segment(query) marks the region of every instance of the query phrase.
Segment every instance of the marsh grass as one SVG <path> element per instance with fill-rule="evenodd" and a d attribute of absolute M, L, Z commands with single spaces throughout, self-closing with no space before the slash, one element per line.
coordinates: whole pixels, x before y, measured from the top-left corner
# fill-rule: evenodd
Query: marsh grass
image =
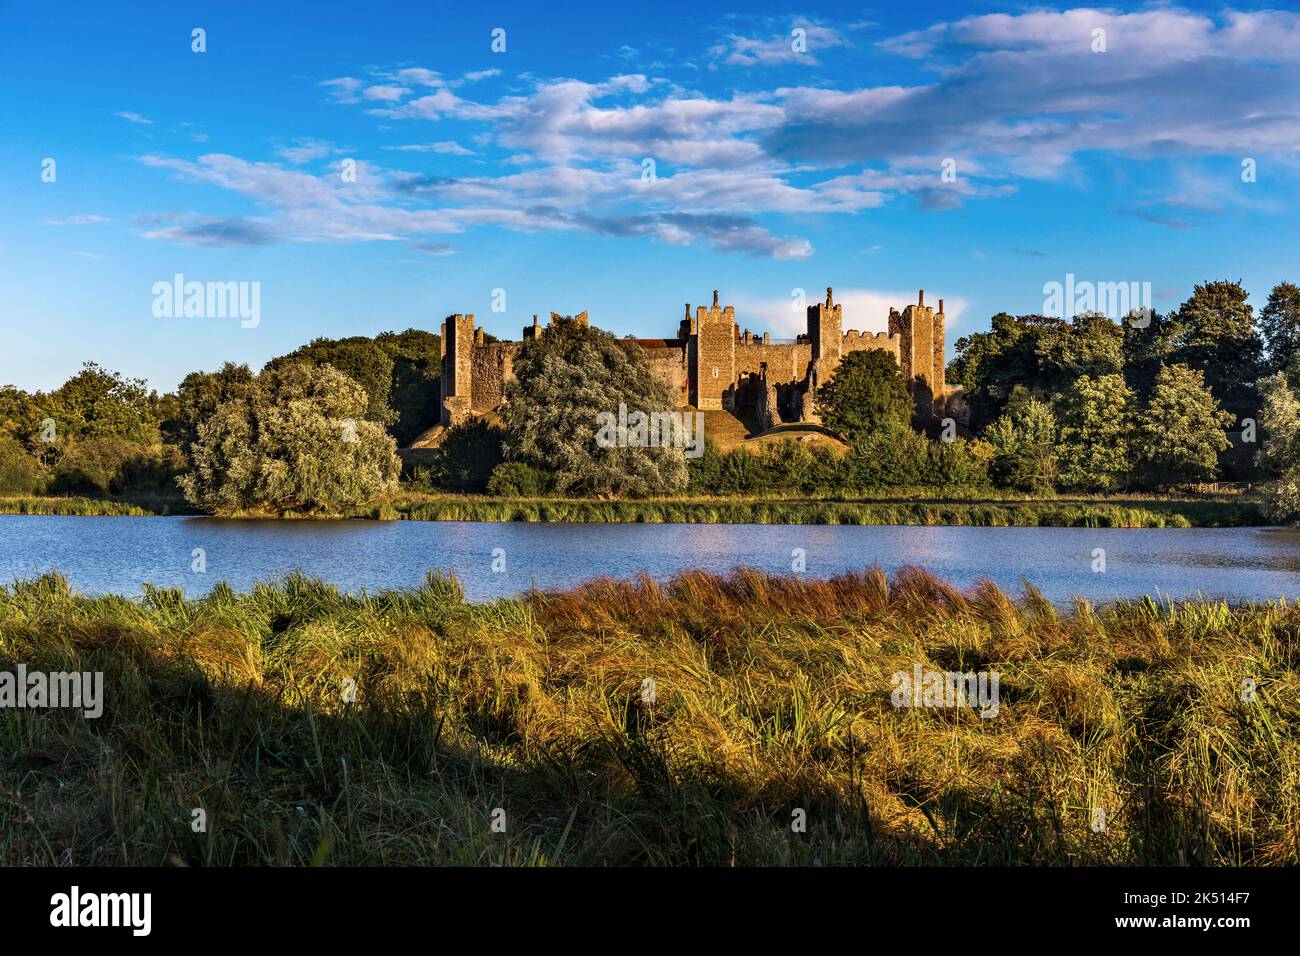
<path fill-rule="evenodd" d="M 1243 526 L 1267 524 L 1257 503 L 1245 501 L 1213 501 L 1190 499 L 995 499 L 927 498 L 882 500 L 827 498 L 802 499 L 724 498 L 625 500 L 609 501 L 563 499 L 506 499 L 435 495 L 399 495 L 381 505 L 357 510 L 353 517 L 424 520 L 616 523 L 729 523 L 768 524 L 926 525 L 1054 527 L 1170 528 Z"/>
<path fill-rule="evenodd" d="M 1059 610 L 1032 590 L 1015 600 L 988 582 L 966 593 L 911 568 L 889 581 L 876 571 L 817 581 L 739 570 L 725 577 L 690 571 L 665 582 L 598 579 L 575 589 L 477 605 L 466 603 L 454 578 L 431 576 L 421 589 L 353 595 L 296 575 L 239 594 L 222 584 L 200 601 L 151 587 L 141 599 L 78 596 L 54 574 L 0 588 L 0 666 L 105 672 L 106 708 L 98 721 L 67 711 L 0 710 L 0 865 L 612 864 L 711 865 L 835 864 L 1276 865 L 1300 860 L 1300 612 L 1294 604 L 1138 603 Z M 889 675 L 917 664 L 940 670 L 996 669 L 1001 675 L 1000 714 L 983 720 L 968 710 L 894 709 Z M 807 833 L 791 832 L 794 809 L 807 811 Z M 207 810 L 207 832 L 192 831 L 193 809 Z M 1090 829 L 1093 807 L 1105 810 L 1107 830 Z M 492 832 L 493 809 L 505 809 L 506 832 Z M 344 679 L 356 680 L 356 701 L 344 702 Z M 1258 695 L 1246 702 L 1239 691 L 1252 678 Z M 645 679 L 654 680 L 655 702 L 642 700 Z"/>
<path fill-rule="evenodd" d="M 0 497 L 0 514 L 68 516 L 145 516 L 195 513 L 182 498 L 167 496 L 137 497 L 126 499 L 44 496 Z"/>

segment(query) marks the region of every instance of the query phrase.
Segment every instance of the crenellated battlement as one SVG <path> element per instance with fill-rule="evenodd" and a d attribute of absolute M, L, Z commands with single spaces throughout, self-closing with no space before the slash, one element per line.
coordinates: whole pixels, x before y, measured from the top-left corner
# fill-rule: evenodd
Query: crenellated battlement
<path fill-rule="evenodd" d="M 917 403 L 918 416 L 932 421 L 947 394 L 944 372 L 944 315 L 942 298 L 937 311 L 926 306 L 922 290 L 916 304 L 889 310 L 887 332 L 843 330 L 843 304 L 834 302 L 833 289 L 827 287 L 825 300 L 807 307 L 807 330 L 795 339 L 774 340 L 769 332 L 755 333 L 737 326 L 735 306 L 721 304 L 718 290 L 714 290 L 711 305 L 693 308 L 687 302 L 674 339 L 627 339 L 623 345 L 644 349 L 654 374 L 667 383 L 680 402 L 702 409 L 730 408 L 762 392 L 764 421 L 780 413 L 784 420 L 814 421 L 812 392 L 832 378 L 844 354 L 870 349 L 885 351 L 896 360 Z M 473 314 L 449 316 L 442 324 L 442 395 L 444 424 L 456 424 L 476 413 L 494 408 L 502 401 L 517 343 L 485 343 L 484 330 L 475 327 Z M 525 342 L 545 335 L 536 315 L 521 336 Z M 574 317 L 583 325 L 590 323 L 587 311 Z M 552 325 L 560 315 L 550 312 Z"/>

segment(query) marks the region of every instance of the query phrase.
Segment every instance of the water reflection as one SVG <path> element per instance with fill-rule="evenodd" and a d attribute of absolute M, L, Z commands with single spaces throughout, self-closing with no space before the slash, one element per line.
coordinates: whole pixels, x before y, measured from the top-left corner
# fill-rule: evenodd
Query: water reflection
<path fill-rule="evenodd" d="M 417 586 L 429 569 L 453 570 L 476 601 L 515 594 L 532 587 L 566 587 L 602 573 L 622 577 L 645 573 L 661 578 L 691 566 L 719 572 L 743 565 L 780 573 L 790 572 L 793 549 L 803 549 L 808 575 L 821 577 L 878 564 L 890 573 L 907 564 L 920 565 L 964 588 L 986 577 L 1015 592 L 1026 579 L 1053 601 L 1066 602 L 1076 594 L 1097 602 L 1160 592 L 1179 599 L 1199 593 L 1236 599 L 1293 597 L 1300 593 L 1300 529 L 1082 529 L 732 525 L 610 525 L 337 521 L 225 521 L 197 518 L 123 518 L 0 516 L 0 581 L 58 568 L 82 591 L 139 594 L 143 581 L 200 594 L 222 579 L 239 589 L 297 569 L 351 590 Z M 1105 549 L 1107 571 L 1092 573 L 1092 551 Z M 194 549 L 203 548 L 208 572 L 192 572 Z M 493 549 L 505 549 L 506 571 L 492 572 Z"/>

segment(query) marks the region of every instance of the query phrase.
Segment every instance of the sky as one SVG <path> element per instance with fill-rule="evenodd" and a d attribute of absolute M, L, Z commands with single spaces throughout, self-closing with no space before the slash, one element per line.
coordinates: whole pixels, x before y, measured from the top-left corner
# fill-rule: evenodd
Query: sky
<path fill-rule="evenodd" d="M 0 3 L 0 384 L 51 390 L 89 360 L 170 391 L 187 372 L 236 360 L 255 367 L 312 339 L 438 326 L 449 313 L 472 312 L 491 334 L 515 340 L 534 314 L 589 312 L 593 322 L 620 335 L 672 336 L 687 304 L 708 304 L 715 288 L 745 328 L 789 338 L 803 329 L 799 293 L 816 302 L 833 285 L 848 328 L 883 331 L 889 306 L 946 299 L 949 357 L 957 336 L 987 328 L 992 314 L 1042 312 L 1046 282 L 1149 282 L 1156 310 L 1174 309 L 1202 280 L 1243 280 L 1258 310 L 1275 282 L 1300 280 L 1300 13 L 1263 5 L 1129 4 L 1092 8 L 978 2 L 785 5 L 692 2 L 523 4 L 337 3 Z M 158 313 L 155 284 L 185 281 L 257 284 L 258 321 Z"/>

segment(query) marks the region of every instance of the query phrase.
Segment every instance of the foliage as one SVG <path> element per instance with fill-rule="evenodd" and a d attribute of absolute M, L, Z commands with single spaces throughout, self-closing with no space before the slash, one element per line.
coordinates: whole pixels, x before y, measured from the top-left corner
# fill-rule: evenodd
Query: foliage
<path fill-rule="evenodd" d="M 893 432 L 907 427 L 912 419 L 913 404 L 897 362 L 891 354 L 880 350 L 871 349 L 852 352 L 843 356 L 831 380 L 818 387 L 815 393 L 815 407 L 824 425 L 848 441 L 876 432 Z"/>
<path fill-rule="evenodd" d="M 521 462 L 513 461 L 501 463 L 494 468 L 487 485 L 488 494 L 506 497 L 539 497 L 545 495 L 550 491 L 552 480 L 550 473 Z"/>
<path fill-rule="evenodd" d="M 19 442 L 4 432 L 0 432 L 0 495 L 23 495 L 36 493 L 43 489 L 44 482 L 41 468 L 35 458 L 27 454 Z"/>
<path fill-rule="evenodd" d="M 266 365 L 263 371 L 273 371 L 292 364 L 304 364 L 316 367 L 328 365 L 345 375 L 362 388 L 366 396 L 364 417 L 387 427 L 398 418 L 387 402 L 393 381 L 394 360 L 391 353 L 369 338 L 364 336 L 354 336 L 341 339 L 318 338 L 286 355 L 272 359 Z"/>
<path fill-rule="evenodd" d="M 1061 465 L 1060 482 L 1064 487 L 1093 491 L 1110 491 L 1125 486 L 1132 466 L 1133 402 L 1133 395 L 1120 374 L 1110 374 L 1094 378 L 1088 375 L 1081 375 L 1066 392 L 1058 397 L 1056 408 L 1060 426 L 1057 449 Z"/>
<path fill-rule="evenodd" d="M 1268 368 L 1273 372 L 1282 371 L 1292 378 L 1300 376 L 1300 286 L 1290 282 L 1281 282 L 1272 289 L 1266 304 L 1260 313 L 1260 329 L 1268 351 Z"/>
<path fill-rule="evenodd" d="M 393 364 L 388 403 L 397 418 L 389 428 L 399 446 L 406 446 L 428 428 L 439 422 L 441 415 L 440 388 L 440 335 L 416 329 L 408 329 L 402 333 L 385 332 L 376 336 L 374 342 L 391 356 Z"/>
<path fill-rule="evenodd" d="M 367 501 L 395 487 L 400 467 L 393 440 L 378 423 L 365 419 L 367 404 L 364 389 L 329 365 L 283 364 L 257 375 L 252 392 L 225 401 L 198 423 L 190 471 L 179 481 L 189 503 L 213 514 L 256 512 L 334 512 Z"/>
<path fill-rule="evenodd" d="M 1080 314 L 1071 321 L 1037 315 L 1014 317 L 1001 312 L 993 317 L 990 331 L 959 338 L 955 344 L 956 355 L 948 365 L 947 376 L 949 383 L 963 386 L 972 412 L 971 425 L 978 433 L 1003 413 L 1016 387 L 1030 390 L 1034 396 L 1043 401 L 1068 387 L 1079 375 L 1097 376 L 1118 372 L 1123 366 L 1124 329 L 1104 316 L 1093 314 Z"/>
<path fill-rule="evenodd" d="M 1036 493 L 1050 492 L 1054 488 L 1059 469 L 1056 447 L 1057 425 L 1050 406 L 1034 398 L 1024 389 L 1016 388 L 1004 413 L 987 431 L 985 436 L 992 448 L 991 476 L 998 484 Z"/>
<path fill-rule="evenodd" d="M 505 445 L 507 458 L 552 471 L 557 493 L 620 497 L 670 494 L 686 487 L 687 479 L 686 461 L 682 449 L 601 447 L 597 442 L 598 415 L 618 415 L 621 405 L 630 413 L 672 412 L 676 407 L 665 385 L 653 374 L 642 350 L 621 345 L 614 335 L 569 318 L 559 318 L 537 339 L 526 340 L 518 349 L 513 360 L 514 381 L 507 384 L 504 418 L 508 435 Z"/>
<path fill-rule="evenodd" d="M 486 490 L 491 476 L 503 459 L 504 430 L 481 418 L 474 418 L 449 429 L 436 449 L 432 469 L 434 483 L 444 489 L 462 491 L 481 492 Z"/>
<path fill-rule="evenodd" d="M 1263 342 L 1257 329 L 1247 293 L 1239 282 L 1216 281 L 1196 285 L 1192 295 L 1178 310 L 1178 320 L 1182 325 L 1180 340 L 1177 345 L 1176 362 L 1200 372 L 1214 397 L 1221 405 L 1233 409 L 1240 415 L 1253 414 L 1256 403 L 1254 384 L 1263 369 Z"/>
<path fill-rule="evenodd" d="M 1300 522 L 1300 395 L 1290 386 L 1287 376 L 1280 372 L 1259 383 L 1262 402 L 1260 422 L 1264 439 L 1257 457 L 1261 470 L 1269 479 L 1265 487 L 1264 504 L 1265 512 L 1274 520 L 1292 523 Z"/>
<path fill-rule="evenodd" d="M 1137 429 L 1138 464 L 1151 484 L 1160 487 L 1179 483 L 1211 481 L 1216 477 L 1218 454 L 1231 446 L 1223 431 L 1233 423 L 1233 415 L 1221 410 L 1200 372 L 1182 365 L 1164 367 L 1157 376 L 1151 400 L 1139 418 Z"/>

